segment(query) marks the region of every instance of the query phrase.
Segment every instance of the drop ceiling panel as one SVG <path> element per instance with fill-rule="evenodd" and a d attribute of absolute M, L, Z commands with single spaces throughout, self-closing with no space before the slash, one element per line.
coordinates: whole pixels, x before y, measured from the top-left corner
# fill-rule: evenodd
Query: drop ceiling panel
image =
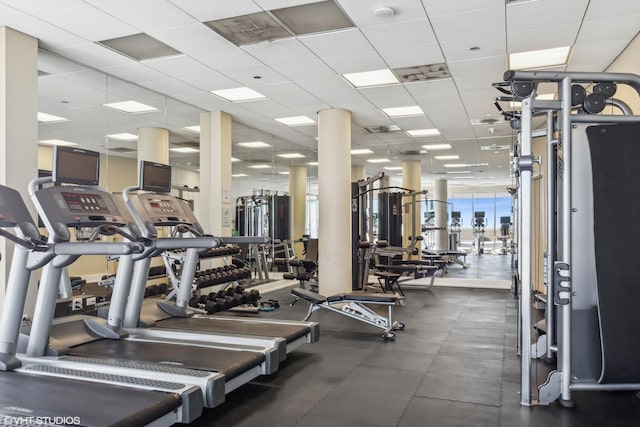
<path fill-rule="evenodd" d="M 592 20 L 585 21 L 582 26 L 576 44 L 584 44 L 597 43 L 605 40 L 624 40 L 628 41 L 636 35 L 640 29 L 640 13 L 633 15 L 627 15 L 613 18 Z"/>
<path fill-rule="evenodd" d="M 468 40 L 473 42 L 476 38 L 505 31 L 505 16 L 504 7 L 499 8 L 487 9 L 451 15 L 439 16 L 430 20 L 440 42 L 452 40 Z"/>
<path fill-rule="evenodd" d="M 415 117 L 409 117 L 395 118 L 391 119 L 394 123 L 398 125 L 403 131 L 407 130 L 426 129 L 430 129 L 435 128 L 435 126 L 428 116 L 417 116 Z"/>
<path fill-rule="evenodd" d="M 349 55 L 374 50 L 371 45 L 358 29 L 348 29 L 329 33 L 317 34 L 301 37 L 298 39 L 319 57 L 324 58 Z"/>
<path fill-rule="evenodd" d="M 292 38 L 290 39 L 276 40 L 270 43 L 261 43 L 243 46 L 242 49 L 265 64 L 272 65 L 308 60 L 316 57 L 311 51 L 297 39 Z"/>
<path fill-rule="evenodd" d="M 144 61 L 145 65 L 157 71 L 167 75 L 176 77 L 194 75 L 200 75 L 208 73 L 213 71 L 208 67 L 190 57 L 185 55 L 179 55 L 177 56 L 169 57 L 152 60 Z"/>
<path fill-rule="evenodd" d="M 568 0 L 560 2 L 552 0 L 539 0 L 532 2 L 524 2 L 514 3 L 506 7 L 507 11 L 507 27 L 509 32 L 531 30 L 537 30 L 542 34 L 546 27 L 560 26 L 582 22 L 589 0 Z"/>
<path fill-rule="evenodd" d="M 243 108 L 261 115 L 272 118 L 292 116 L 296 113 L 289 108 L 273 100 L 263 100 L 259 101 L 242 103 Z"/>
<path fill-rule="evenodd" d="M 167 94 L 169 96 L 173 96 L 179 94 L 189 93 L 197 90 L 195 87 L 185 83 L 177 79 L 167 79 L 165 80 L 148 81 L 143 84 L 148 89 Z"/>
<path fill-rule="evenodd" d="M 510 32 L 507 38 L 508 44 L 508 53 L 524 52 L 532 50 L 538 50 L 573 45 L 579 31 L 582 32 L 580 22 L 561 26 L 547 27 L 541 32 L 540 30 L 514 31 Z"/>
<path fill-rule="evenodd" d="M 69 46 L 61 48 L 50 49 L 55 53 L 93 68 L 100 69 L 107 66 L 111 66 L 123 64 L 129 64 L 134 62 L 134 60 L 103 47 L 93 43 L 85 43 L 85 44 Z"/>
<path fill-rule="evenodd" d="M 159 30 L 188 25 L 198 22 L 194 18 L 183 11 L 174 5 L 164 0 L 138 0 L 134 1 L 126 0 L 103 0 L 92 4 L 103 11 L 134 26 L 144 32 Z"/>
<path fill-rule="evenodd" d="M 369 71 L 384 69 L 388 68 L 387 65 L 377 52 L 373 51 L 367 51 L 369 52 L 356 53 L 345 56 L 331 57 L 324 58 L 324 62 L 336 72 L 334 73 L 342 74 Z"/>
<path fill-rule="evenodd" d="M 439 44 L 435 43 L 432 44 L 427 44 L 405 47 L 389 49 L 380 49 L 379 53 L 391 69 L 399 68 L 422 65 L 428 65 L 446 62 Z"/>
<path fill-rule="evenodd" d="M 363 28 L 362 30 L 365 36 L 376 49 L 386 49 L 436 43 L 437 40 L 430 23 L 428 19 L 421 19 L 419 20 L 394 23 Z"/>
<path fill-rule="evenodd" d="M 200 60 L 209 59 L 220 62 L 226 53 L 231 50 L 236 48 L 233 44 L 201 24 L 194 24 L 162 31 L 150 31 L 149 35 L 166 44 L 182 52 Z"/>
<path fill-rule="evenodd" d="M 430 17 L 436 17 L 444 15 L 449 15 L 463 13 L 476 10 L 490 9 L 504 7 L 505 3 L 505 0 L 457 0 L 453 2 L 449 0 L 421 0 Z"/>
<path fill-rule="evenodd" d="M 365 27 L 399 22 L 410 21 L 420 18 L 426 17 L 423 6 L 418 0 L 395 0 L 391 2 L 384 3 L 379 3 L 366 1 L 338 0 L 337 2 L 343 9 L 355 24 L 361 27 Z M 381 18 L 377 16 L 373 12 L 376 6 L 387 5 L 392 7 L 396 14 L 390 18 Z"/>
<path fill-rule="evenodd" d="M 505 33 L 494 33 L 492 34 L 486 34 L 476 37 L 468 39 L 464 39 L 450 40 L 441 42 L 441 46 L 445 57 L 448 62 L 471 60 L 475 60 L 489 57 L 493 57 L 506 54 L 506 50 L 504 42 L 505 37 Z M 477 50 L 471 50 L 472 47 L 480 49 Z"/>
<path fill-rule="evenodd" d="M 314 56 L 312 59 L 305 60 L 301 60 L 273 65 L 272 68 L 290 80 L 296 82 L 302 82 L 307 81 L 310 79 L 320 79 L 332 77 L 335 77 L 335 72 L 321 60 Z"/>
<path fill-rule="evenodd" d="M 262 66 L 254 68 L 238 70 L 232 74 L 234 80 L 240 83 L 244 86 L 251 87 L 262 93 L 262 87 L 272 85 L 288 82 L 288 79 L 287 79 L 276 71 L 269 67 Z"/>
<path fill-rule="evenodd" d="M 626 47 L 627 43 L 623 41 L 612 41 L 610 42 L 594 43 L 586 45 L 576 45 L 572 50 L 570 61 L 567 67 L 567 71 L 584 71 L 586 70 L 594 72 L 604 71 L 615 59 L 624 48 Z"/>
<path fill-rule="evenodd" d="M 281 102 L 293 105 L 301 105 L 318 104 L 322 102 L 319 99 L 306 91 L 299 86 L 293 83 L 282 83 L 284 84 L 279 84 L 261 87 L 262 93 L 270 98 L 279 100 Z"/>
<path fill-rule="evenodd" d="M 585 18 L 585 22 L 594 19 L 605 19 L 613 17 L 621 17 L 636 14 L 640 14 L 640 3 L 636 0 L 617 0 L 615 3 L 615 7 L 612 7 L 613 3 L 602 0 L 600 1 L 590 1 L 588 9 Z"/>
<path fill-rule="evenodd" d="M 190 85 L 203 90 L 207 92 L 211 90 L 231 88 L 239 86 L 239 84 L 233 80 L 215 71 L 210 71 L 204 74 L 196 75 L 180 76 L 180 80 Z M 209 97 L 213 97 L 213 95 L 208 94 Z"/>
<path fill-rule="evenodd" d="M 198 54 L 198 59 L 204 59 L 202 62 L 208 65 L 215 70 L 232 77 L 239 70 L 244 70 L 262 67 L 262 63 L 238 47 L 224 51 L 224 55 L 217 55 L 213 57 L 203 58 Z"/>
<path fill-rule="evenodd" d="M 105 67 L 103 69 L 106 73 L 125 80 L 139 82 L 165 80 L 168 76 L 168 75 L 145 65 L 144 63 L 130 63 L 132 64 L 127 64 Z"/>
<path fill-rule="evenodd" d="M 226 18 L 260 12 L 262 9 L 253 2 L 249 2 L 233 0 L 171 0 L 169 1 L 201 22 Z"/>
<path fill-rule="evenodd" d="M 86 39 L 92 41 L 96 41 L 110 39 L 129 35 L 141 32 L 133 26 L 126 23 L 90 5 L 84 5 L 75 8 L 41 15 L 41 19 L 54 25 L 64 28 L 68 31 Z"/>
<path fill-rule="evenodd" d="M 37 16 L 45 14 L 86 5 L 82 0 L 58 0 L 36 1 L 12 0 L 3 0 L 2 3 L 32 15 Z"/>
<path fill-rule="evenodd" d="M 403 85 L 398 84 L 396 85 L 391 85 L 372 88 L 365 88 L 359 89 L 360 94 L 369 100 L 373 104 L 381 108 L 398 107 L 415 105 L 415 101 L 406 90 Z"/>

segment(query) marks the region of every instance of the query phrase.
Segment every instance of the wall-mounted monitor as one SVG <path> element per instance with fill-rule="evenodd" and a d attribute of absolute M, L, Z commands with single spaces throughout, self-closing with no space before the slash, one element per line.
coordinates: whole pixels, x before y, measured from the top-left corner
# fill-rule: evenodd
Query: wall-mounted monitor
<path fill-rule="evenodd" d="M 139 186 L 142 190 L 159 193 L 171 193 L 171 166 L 159 163 L 146 161 L 142 161 L 140 167 L 140 177 Z"/>
<path fill-rule="evenodd" d="M 476 211 L 474 214 L 474 218 L 477 219 L 484 219 L 485 217 L 485 212 L 483 211 Z"/>
<path fill-rule="evenodd" d="M 452 211 L 451 214 L 451 218 L 454 219 L 460 219 L 461 217 L 461 212 L 459 211 Z"/>
<path fill-rule="evenodd" d="M 64 183 L 91 186 L 97 186 L 99 181 L 99 172 L 100 156 L 98 152 L 76 148 L 56 146 L 54 150 L 53 161 L 53 180 L 56 184 L 60 184 Z"/>

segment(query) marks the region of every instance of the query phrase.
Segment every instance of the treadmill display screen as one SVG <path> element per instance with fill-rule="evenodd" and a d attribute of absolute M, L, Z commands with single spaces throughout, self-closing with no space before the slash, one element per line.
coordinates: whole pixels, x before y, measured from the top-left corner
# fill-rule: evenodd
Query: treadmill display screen
<path fill-rule="evenodd" d="M 99 153 L 92 151 L 67 147 L 56 147 L 54 154 L 54 167 L 53 174 L 55 183 L 66 183 L 82 185 L 98 185 L 99 171 L 99 164 L 100 160 Z"/>
<path fill-rule="evenodd" d="M 174 204 L 170 199 L 151 199 L 147 202 L 149 203 L 150 211 L 157 215 L 160 214 L 170 214 L 179 215 L 181 212 Z"/>
<path fill-rule="evenodd" d="M 62 195 L 70 211 L 76 213 L 110 213 L 101 195 L 69 192 L 61 192 Z"/>
<path fill-rule="evenodd" d="M 140 168 L 140 174 L 141 174 L 139 187 L 144 190 L 159 193 L 169 193 L 171 190 L 171 168 L 170 166 L 154 162 L 142 161 Z"/>

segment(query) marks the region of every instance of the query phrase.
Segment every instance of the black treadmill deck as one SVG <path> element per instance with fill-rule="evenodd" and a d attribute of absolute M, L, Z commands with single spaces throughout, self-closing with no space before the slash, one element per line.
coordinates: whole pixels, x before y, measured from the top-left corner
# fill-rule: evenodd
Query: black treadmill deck
<path fill-rule="evenodd" d="M 286 324 L 254 322 L 248 321 L 237 321 L 214 318 L 197 318 L 193 317 L 183 318 L 179 318 L 173 317 L 156 322 L 156 326 L 160 328 L 182 330 L 240 335 L 250 335 L 262 337 L 282 337 L 289 343 L 306 335 L 309 331 L 309 327 L 305 325 Z"/>
<path fill-rule="evenodd" d="M 144 426 L 179 407 L 181 403 L 180 397 L 176 394 L 137 390 L 96 383 L 84 382 L 61 378 L 46 377 L 14 372 L 1 372 L 0 377 L 0 417 L 17 417 L 27 425 L 29 416 L 33 419 L 33 424 L 75 424 L 98 427 L 107 426 Z M 13 423 L 18 424 L 17 420 Z"/>
<path fill-rule="evenodd" d="M 227 381 L 261 364 L 265 359 L 264 355 L 258 352 L 240 351 L 201 347 L 191 347 L 177 344 L 137 341 L 123 339 L 119 340 L 103 339 L 72 347 L 68 354 L 78 356 L 90 356 L 100 358 L 141 361 L 164 364 L 171 366 L 179 366 L 185 368 L 223 373 Z"/>

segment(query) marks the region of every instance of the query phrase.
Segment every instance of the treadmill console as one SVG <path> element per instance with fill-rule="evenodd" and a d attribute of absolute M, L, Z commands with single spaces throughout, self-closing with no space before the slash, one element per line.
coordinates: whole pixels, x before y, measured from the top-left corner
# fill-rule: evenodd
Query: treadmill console
<path fill-rule="evenodd" d="M 135 207 L 143 222 L 149 222 L 156 226 L 176 226 L 182 224 L 186 224 L 193 225 L 199 223 L 193 213 L 186 203 L 176 197 L 166 194 L 143 193 L 130 196 Z"/>
<path fill-rule="evenodd" d="M 38 190 L 35 195 L 46 218 L 52 224 L 63 224 L 68 227 L 97 227 L 103 225 L 112 225 L 120 227 L 126 225 L 126 219 L 117 207 L 110 193 L 92 187 L 72 186 L 57 186 Z"/>

